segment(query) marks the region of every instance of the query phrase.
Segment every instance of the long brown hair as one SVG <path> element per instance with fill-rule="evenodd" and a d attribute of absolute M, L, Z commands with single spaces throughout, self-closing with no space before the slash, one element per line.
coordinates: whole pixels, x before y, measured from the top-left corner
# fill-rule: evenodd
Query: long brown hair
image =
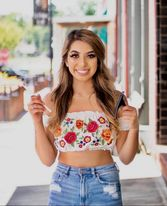
<path fill-rule="evenodd" d="M 67 57 L 70 47 L 74 41 L 79 40 L 88 43 L 93 49 L 97 57 L 98 63 L 98 67 L 96 72 L 93 77 L 93 83 L 94 89 L 96 93 L 97 100 L 99 104 L 111 123 L 117 128 L 117 121 L 113 118 L 113 109 L 115 104 L 112 92 L 115 89 L 114 84 L 114 79 L 110 71 L 106 66 L 104 62 L 105 58 L 105 49 L 104 45 L 99 37 L 93 32 L 89 30 L 85 29 L 80 29 L 78 30 L 74 30 L 69 33 L 64 43 L 64 46 L 62 52 L 62 59 L 59 72 L 59 81 L 57 87 L 53 90 L 52 95 L 52 99 L 54 104 L 54 108 L 53 115 L 50 119 L 49 124 L 49 128 L 54 131 L 56 127 L 60 125 L 62 121 L 65 117 L 67 113 L 72 100 L 73 94 L 73 78 L 65 62 L 66 62 Z"/>

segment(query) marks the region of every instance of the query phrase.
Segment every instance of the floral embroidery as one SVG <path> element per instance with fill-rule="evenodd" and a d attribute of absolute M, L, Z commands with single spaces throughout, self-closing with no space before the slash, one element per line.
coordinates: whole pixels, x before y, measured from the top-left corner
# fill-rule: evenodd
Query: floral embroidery
<path fill-rule="evenodd" d="M 68 125 L 73 123 L 74 122 L 70 119 L 72 118 L 66 118 L 66 120 L 65 124 L 67 124 Z"/>
<path fill-rule="evenodd" d="M 98 121 L 102 124 L 104 124 L 106 122 L 104 118 L 103 117 L 99 117 Z"/>
<path fill-rule="evenodd" d="M 64 147 L 66 143 L 64 142 L 66 141 L 62 140 L 60 142 L 60 146 L 63 147 Z"/>
<path fill-rule="evenodd" d="M 56 137 L 60 136 L 62 131 L 61 127 L 57 127 L 55 130 L 55 134 L 54 132 L 55 137 Z"/>
<path fill-rule="evenodd" d="M 93 121 L 89 122 L 89 124 L 87 126 L 87 130 L 90 132 L 95 132 L 97 130 L 98 126 L 99 125 L 95 122 L 97 121 Z"/>
<path fill-rule="evenodd" d="M 109 143 L 111 143 L 111 135 L 112 133 L 110 129 L 104 129 L 102 132 L 101 137 L 102 135 L 103 139 Z"/>
<path fill-rule="evenodd" d="M 75 142 L 77 138 L 76 135 L 76 133 L 74 132 L 68 132 L 64 137 L 64 138 L 68 144 L 71 144 Z"/>
<path fill-rule="evenodd" d="M 83 140 L 86 144 L 87 143 L 91 141 L 91 137 L 89 136 L 85 136 Z"/>
<path fill-rule="evenodd" d="M 82 148 L 84 146 L 81 144 L 79 144 L 79 148 Z"/>
<path fill-rule="evenodd" d="M 83 127 L 83 121 L 81 120 L 77 120 L 76 122 L 76 126 L 79 130 L 80 129 Z"/>
<path fill-rule="evenodd" d="M 88 115 L 93 113 L 84 113 L 85 115 L 84 117 L 78 113 L 77 112 L 78 118 L 74 117 L 71 115 L 67 116 L 62 122 L 60 126 L 55 129 L 55 145 L 59 151 L 78 151 L 98 149 L 111 149 L 114 144 L 113 140 L 115 137 L 115 132 L 112 132 L 114 131 L 110 129 L 110 124 L 106 118 L 100 113 L 95 113 L 94 112 L 92 116 Z"/>

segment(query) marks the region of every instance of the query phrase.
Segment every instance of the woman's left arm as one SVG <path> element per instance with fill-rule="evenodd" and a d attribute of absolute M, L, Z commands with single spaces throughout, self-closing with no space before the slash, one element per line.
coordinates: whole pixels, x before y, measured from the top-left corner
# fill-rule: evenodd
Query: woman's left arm
<path fill-rule="evenodd" d="M 134 158 L 137 152 L 138 148 L 139 129 L 139 125 L 137 112 L 136 108 L 135 108 L 131 106 L 127 105 L 119 108 L 118 113 L 118 117 L 121 117 L 121 120 L 129 123 L 129 130 L 127 131 L 120 130 L 119 133 L 116 144 L 118 154 L 121 161 L 125 164 L 129 164 Z"/>

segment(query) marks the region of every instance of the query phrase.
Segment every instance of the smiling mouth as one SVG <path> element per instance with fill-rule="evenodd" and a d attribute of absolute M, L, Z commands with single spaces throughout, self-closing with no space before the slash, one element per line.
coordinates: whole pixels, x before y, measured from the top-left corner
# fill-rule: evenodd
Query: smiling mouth
<path fill-rule="evenodd" d="M 90 71 L 88 69 L 84 69 L 82 70 L 76 70 L 77 73 L 81 75 L 85 75 Z"/>

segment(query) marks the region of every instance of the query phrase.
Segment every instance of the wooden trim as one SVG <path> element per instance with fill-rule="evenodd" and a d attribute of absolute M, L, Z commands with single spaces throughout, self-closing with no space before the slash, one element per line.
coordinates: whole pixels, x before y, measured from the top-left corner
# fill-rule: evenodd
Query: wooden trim
<path fill-rule="evenodd" d="M 129 85 L 128 87 L 129 83 L 129 65 L 128 50 L 128 26 L 127 11 L 127 0 L 125 0 L 125 8 L 124 6 L 125 12 L 125 91 L 127 98 L 129 95 Z"/>
<path fill-rule="evenodd" d="M 120 2 L 116 1 L 116 11 L 115 26 L 115 62 L 114 66 L 113 75 L 116 80 L 117 77 L 118 63 L 118 11 L 119 3 Z"/>

